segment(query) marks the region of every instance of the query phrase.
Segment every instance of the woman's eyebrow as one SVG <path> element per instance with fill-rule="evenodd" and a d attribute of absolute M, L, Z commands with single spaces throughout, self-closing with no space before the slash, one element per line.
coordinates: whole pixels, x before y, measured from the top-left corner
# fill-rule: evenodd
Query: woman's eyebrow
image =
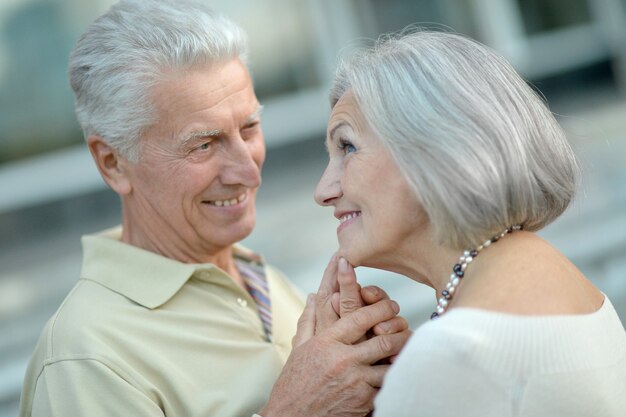
<path fill-rule="evenodd" d="M 333 127 L 330 131 L 328 135 L 328 138 L 331 139 L 334 137 L 336 131 L 340 128 L 344 126 L 348 126 L 348 123 L 344 121 L 342 121 Z"/>
<path fill-rule="evenodd" d="M 345 126 L 349 126 L 349 124 L 345 121 L 341 121 L 330 130 L 328 134 L 327 138 L 324 142 L 326 149 L 327 153 L 329 150 L 329 143 L 333 141 L 334 137 L 335 134 L 337 130 Z"/>

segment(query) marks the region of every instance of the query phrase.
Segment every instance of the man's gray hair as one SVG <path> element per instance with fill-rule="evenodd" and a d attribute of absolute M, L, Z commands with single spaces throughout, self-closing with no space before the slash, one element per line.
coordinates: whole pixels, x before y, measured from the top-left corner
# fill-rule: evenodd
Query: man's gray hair
<path fill-rule="evenodd" d="M 508 227 L 518 224 L 531 231 L 539 230 L 556 218 L 567 208 L 574 196 L 580 174 L 578 164 L 561 128 L 544 102 L 501 56 L 486 46 L 457 34 L 417 30 L 408 34 L 388 35 L 378 40 L 374 46 L 360 51 L 341 63 L 336 74 L 330 97 L 332 108 L 344 93 L 351 90 L 360 109 L 373 130 L 397 163 L 432 223 L 438 242 L 456 248 L 471 248 Z"/>
<path fill-rule="evenodd" d="M 232 58 L 239 58 L 246 62 L 247 40 L 243 30 L 226 17 L 213 11 L 203 4 L 185 0 L 121 0 L 91 24 L 80 38 L 70 56 L 69 67 L 70 83 L 74 92 L 77 117 L 86 138 L 92 135 L 99 135 L 110 145 L 130 160 L 136 162 L 139 158 L 138 139 L 143 131 L 156 121 L 150 94 L 152 87 L 159 83 L 168 71 L 208 64 Z"/>

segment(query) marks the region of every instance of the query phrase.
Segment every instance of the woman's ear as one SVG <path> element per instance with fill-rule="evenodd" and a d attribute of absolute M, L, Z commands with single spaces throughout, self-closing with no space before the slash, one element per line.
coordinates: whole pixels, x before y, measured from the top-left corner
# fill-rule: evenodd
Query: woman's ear
<path fill-rule="evenodd" d="M 128 160 L 121 155 L 98 135 L 88 136 L 87 142 L 90 152 L 103 179 L 108 185 L 112 189 L 120 195 L 125 195 L 130 193 L 132 189 L 131 181 L 128 175 L 127 165 L 129 164 Z"/>

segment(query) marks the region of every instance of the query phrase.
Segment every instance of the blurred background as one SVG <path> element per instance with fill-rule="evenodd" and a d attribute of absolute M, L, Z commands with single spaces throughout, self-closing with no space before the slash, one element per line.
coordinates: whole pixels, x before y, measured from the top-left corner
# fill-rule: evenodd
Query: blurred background
<path fill-rule="evenodd" d="M 439 28 L 448 27 L 475 38 L 502 52 L 529 82 L 541 90 L 566 130 L 584 168 L 584 181 L 577 200 L 564 216 L 540 233 L 573 260 L 611 299 L 626 323 L 626 99 L 626 0 L 205 0 L 249 31 L 252 69 L 257 93 L 265 108 L 263 122 L 268 149 L 263 185 L 258 197 L 258 228 L 244 243 L 263 253 L 268 261 L 286 272 L 303 292 L 314 291 L 328 259 L 336 248 L 335 231 L 337 224 L 330 209 L 319 208 L 312 199 L 313 190 L 325 166 L 324 133 L 329 111 L 327 93 L 338 56 L 384 32 L 399 30 L 410 24 Z M 109 0 L 0 0 L 0 417 L 16 415 L 24 370 L 42 327 L 77 280 L 81 261 L 80 236 L 120 223 L 118 198 L 103 184 L 89 156 L 73 112 L 73 101 L 66 74 L 68 53 L 85 26 L 114 3 Z M 362 284 L 377 283 L 396 298 L 414 328 L 427 319 L 435 303 L 432 291 L 400 276 L 361 268 L 357 273 Z"/>

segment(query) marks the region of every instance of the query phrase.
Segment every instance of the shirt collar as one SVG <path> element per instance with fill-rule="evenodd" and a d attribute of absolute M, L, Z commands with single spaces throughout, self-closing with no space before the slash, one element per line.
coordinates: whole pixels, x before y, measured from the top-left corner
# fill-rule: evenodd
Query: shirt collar
<path fill-rule="evenodd" d="M 134 246 L 121 242 L 122 230 L 120 226 L 92 235 L 82 236 L 83 256 L 83 262 L 81 274 L 81 279 L 94 281 L 120 294 L 145 307 L 152 309 L 158 308 L 172 298 L 192 276 L 202 279 L 208 277 L 219 280 L 226 284 L 236 285 L 230 276 L 212 263 L 198 264 L 186 264 Z M 251 251 L 239 245 L 234 245 L 234 256 L 247 262 L 263 264 L 262 258 Z"/>

